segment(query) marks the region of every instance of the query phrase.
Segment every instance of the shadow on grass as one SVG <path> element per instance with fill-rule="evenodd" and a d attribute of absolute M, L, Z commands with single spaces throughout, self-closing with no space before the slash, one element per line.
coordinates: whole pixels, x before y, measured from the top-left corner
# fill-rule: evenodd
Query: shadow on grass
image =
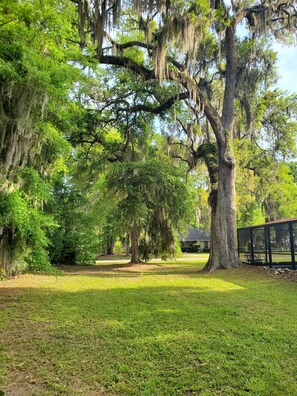
<path fill-rule="evenodd" d="M 255 284 L 238 277 L 240 271 L 230 273 L 232 280 L 225 280 L 225 272 L 217 273 L 215 277 L 208 275 L 193 279 L 182 279 L 180 284 L 151 285 L 117 284 L 117 288 L 102 289 L 99 280 L 95 289 L 93 284 L 86 290 L 69 292 L 63 289 L 65 282 L 74 282 L 72 277 L 57 284 L 62 290 L 35 287 L 29 288 L 7 288 L 0 290 L 2 312 L 6 318 L 0 327 L 1 338 L 4 342 L 7 359 L 6 366 L 8 382 L 15 378 L 16 372 L 21 372 L 23 384 L 17 383 L 19 394 L 30 382 L 37 394 L 53 394 L 74 395 L 78 394 L 131 395 L 185 395 L 189 394 L 236 395 L 252 394 L 287 395 L 297 394 L 297 387 L 292 368 L 297 356 L 297 348 L 289 344 L 288 333 L 292 338 L 297 338 L 296 311 L 293 299 L 297 289 L 290 287 L 285 291 L 278 285 L 272 289 L 270 281 Z M 103 387 L 104 393 L 97 391 Z M 119 267 L 111 266 L 112 270 Z"/>
<path fill-rule="evenodd" d="M 62 270 L 63 275 L 72 276 L 95 276 L 107 278 L 126 277 L 137 277 L 147 275 L 153 276 L 164 275 L 181 275 L 188 276 L 200 274 L 204 264 L 198 263 L 193 264 L 187 263 L 181 265 L 180 263 L 143 263 L 139 264 L 121 263 L 116 263 L 114 264 L 100 264 L 85 266 L 62 266 L 58 267 Z"/>
<path fill-rule="evenodd" d="M 133 264 L 127 263 L 123 264 L 118 263 L 114 264 L 106 264 L 82 266 L 60 266 L 59 268 L 63 271 L 63 275 L 72 276 L 79 276 L 83 275 L 87 276 L 110 277 L 110 278 L 115 277 L 127 277 L 131 276 L 134 277 L 139 276 L 139 273 L 135 271 L 129 271 L 129 268 L 133 268 Z"/>
<path fill-rule="evenodd" d="M 207 272 L 203 271 L 204 263 L 198 262 L 173 262 L 168 263 L 144 263 L 137 265 L 128 263 L 124 264 L 119 263 L 111 264 L 99 264 L 87 266 L 61 266 L 61 276 L 78 277 L 92 277 L 105 279 L 124 278 L 156 277 L 157 280 L 160 277 L 172 276 L 193 279 L 205 279 L 222 280 L 234 282 L 242 287 L 246 287 L 247 282 L 265 283 L 269 282 L 272 286 L 279 280 L 274 279 L 271 273 L 263 272 L 256 268 L 247 265 L 243 265 L 236 269 L 224 270 L 226 269 L 217 270 L 211 274 Z"/>
<path fill-rule="evenodd" d="M 276 283 L 270 274 L 257 270 L 253 267 L 247 265 L 243 265 L 236 269 L 226 270 L 222 269 L 216 271 L 211 274 L 203 271 L 204 263 L 198 262 L 170 262 L 168 263 L 146 263 L 138 264 L 123 263 L 87 265 L 86 266 L 74 265 L 60 265 L 58 273 L 29 273 L 29 275 L 34 276 L 37 280 L 39 276 L 43 277 L 46 276 L 59 279 L 65 277 L 91 277 L 107 279 L 118 278 L 136 278 L 150 276 L 160 277 L 180 276 L 183 278 L 208 279 L 219 279 L 233 281 L 244 287 L 246 286 L 246 282 L 253 280 L 258 283 L 270 281 L 272 283 Z M 10 279 L 11 280 L 22 278 L 22 274 Z M 0 281 L 0 290 L 2 285 L 6 285 L 4 280 L 2 284 Z"/>

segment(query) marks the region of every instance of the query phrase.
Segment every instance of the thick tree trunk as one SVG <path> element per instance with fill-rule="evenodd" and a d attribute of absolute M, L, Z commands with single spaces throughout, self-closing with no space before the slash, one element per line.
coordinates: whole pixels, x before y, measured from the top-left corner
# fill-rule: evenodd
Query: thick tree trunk
<path fill-rule="evenodd" d="M 209 259 L 204 269 L 208 271 L 212 271 L 221 268 L 228 269 L 238 267 L 240 263 L 237 250 L 236 210 L 235 179 L 235 166 L 233 162 L 229 164 L 221 160 L 219 167 L 219 178 L 218 189 L 212 191 L 209 198 L 211 209 L 211 237 L 210 254 Z"/>
<path fill-rule="evenodd" d="M 106 255 L 114 255 L 114 243 L 110 244 L 106 247 Z"/>
<path fill-rule="evenodd" d="M 129 232 L 126 233 L 125 244 L 125 250 L 127 257 L 130 253 L 130 236 Z"/>
<path fill-rule="evenodd" d="M 141 262 L 139 254 L 139 247 L 140 231 L 141 231 L 140 227 L 134 224 L 131 229 L 131 259 L 130 263 L 133 264 L 139 263 Z"/>
<path fill-rule="evenodd" d="M 109 235 L 106 242 L 105 253 L 107 255 L 114 255 L 115 240 L 113 236 L 114 235 Z"/>
<path fill-rule="evenodd" d="M 12 231 L 8 228 L 0 228 L 0 277 L 3 276 L 7 276 L 11 275 L 14 264 L 14 261 L 12 256 L 11 247 Z"/>
<path fill-rule="evenodd" d="M 233 143 L 234 103 L 236 86 L 237 66 L 237 59 L 235 33 L 236 21 L 234 20 L 227 29 L 225 35 L 226 61 L 226 79 L 222 115 L 219 119 L 212 109 L 206 106 L 205 111 L 215 133 L 217 143 L 218 165 L 218 177 L 217 190 L 213 190 L 210 197 L 211 211 L 211 239 L 210 256 L 204 270 L 211 271 L 220 268 L 228 269 L 237 267 L 240 265 L 237 249 L 236 211 L 235 174 L 235 161 L 233 151 Z"/>

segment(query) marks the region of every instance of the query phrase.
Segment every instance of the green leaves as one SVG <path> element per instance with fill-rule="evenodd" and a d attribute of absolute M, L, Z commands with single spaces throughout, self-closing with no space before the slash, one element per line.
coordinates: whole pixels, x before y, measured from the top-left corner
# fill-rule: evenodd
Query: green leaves
<path fill-rule="evenodd" d="M 107 183 L 108 195 L 113 196 L 116 194 L 117 221 L 124 223 L 129 230 L 134 223 L 141 227 L 147 236 L 150 246 L 150 250 L 162 254 L 168 253 L 172 254 L 174 250 L 174 237 L 176 232 L 183 225 L 189 221 L 192 209 L 191 195 L 183 178 L 183 174 L 171 164 L 169 160 L 151 159 L 143 162 L 116 164 L 112 167 L 107 176 Z"/>
<path fill-rule="evenodd" d="M 58 228 L 50 229 L 48 233 L 50 241 L 49 250 L 51 262 L 55 264 L 89 264 L 94 263 L 99 249 L 98 227 L 102 213 L 97 213 L 93 206 L 86 190 L 82 191 L 72 178 L 61 178 L 56 180 L 51 191 L 52 198 L 47 208 L 59 226 Z"/>
<path fill-rule="evenodd" d="M 25 269 L 26 267 L 30 269 L 47 270 L 51 268 L 48 258 L 47 247 L 49 242 L 46 234 L 46 230 L 58 226 L 52 217 L 44 213 L 39 206 L 40 201 L 36 198 L 41 198 L 44 192 L 46 190 L 46 195 L 48 195 L 48 189 L 44 189 L 43 191 L 33 193 L 36 205 L 32 206 L 31 201 L 31 197 L 23 191 L 16 190 L 9 193 L 2 193 L 0 196 L 0 222 L 4 230 L 2 234 L 2 239 L 8 238 L 10 255 L 13 265 L 9 266 L 9 274 L 21 268 Z M 32 189 L 37 188 L 42 185 L 37 175 L 32 172 L 28 171 L 26 176 L 28 184 Z"/>
<path fill-rule="evenodd" d="M 46 206 L 51 199 L 51 178 L 64 173 L 67 169 L 66 163 L 72 148 L 61 133 L 69 130 L 71 123 L 64 118 L 69 114 L 68 106 L 74 96 L 70 97 L 70 91 L 76 83 L 84 78 L 75 61 L 82 58 L 77 42 L 78 34 L 73 22 L 75 15 L 75 5 L 69 0 L 33 0 L 13 1 L 3 0 L 0 4 L 0 111 L 1 125 L 0 166 L 3 171 L 3 179 L 0 186 L 2 211 L 1 215 L 4 226 L 0 231 L 1 244 L 0 249 L 5 245 L 10 252 L 11 263 L 0 262 L 0 268 L 6 267 L 8 274 L 16 262 L 24 261 L 34 269 L 48 268 L 49 264 L 47 248 L 49 244 L 48 236 L 57 225 L 53 218 L 46 213 Z M 1 250 L 0 257 L 4 257 Z"/>
<path fill-rule="evenodd" d="M 2 193 L 0 196 L 0 208 L 1 224 L 4 226 L 12 225 L 17 226 L 21 235 L 25 235 L 26 233 L 27 225 L 29 224 L 30 220 L 27 203 L 26 200 L 21 197 L 19 192 L 15 191 L 11 193 Z"/>

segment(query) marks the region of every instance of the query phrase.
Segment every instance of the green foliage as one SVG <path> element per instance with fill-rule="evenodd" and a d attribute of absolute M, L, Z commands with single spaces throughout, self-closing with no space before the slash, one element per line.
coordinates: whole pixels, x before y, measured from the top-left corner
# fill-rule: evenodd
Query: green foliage
<path fill-rule="evenodd" d="M 0 194 L 0 222 L 5 232 L 3 236 L 8 244 L 9 253 L 13 264 L 9 271 L 11 273 L 26 269 L 40 271 L 44 271 L 53 270 L 49 263 L 47 249 L 49 242 L 47 235 L 47 231 L 57 226 L 53 218 L 42 211 L 40 204 L 44 198 L 49 196 L 49 186 L 46 181 L 42 180 L 34 170 L 25 169 L 24 188 L 21 190 L 15 190 L 11 192 L 5 192 Z M 26 191 L 27 187 L 30 190 Z"/>
<path fill-rule="evenodd" d="M 52 202 L 48 208 L 59 225 L 50 235 L 50 245 L 49 249 L 51 261 L 56 264 L 82 264 L 82 265 L 94 263 L 99 250 L 98 225 L 98 221 L 92 208 L 87 202 L 87 198 L 81 192 L 78 187 L 68 180 L 57 180 L 51 192 L 52 196 Z"/>
<path fill-rule="evenodd" d="M 243 168 L 238 168 L 237 191 L 238 189 L 238 221 L 240 226 L 254 225 L 268 221 L 292 217 L 295 217 L 297 209 L 296 202 L 297 186 L 292 173 L 292 169 L 287 163 L 273 158 L 268 150 L 262 150 L 252 142 L 245 141 L 241 141 L 239 146 L 241 151 L 239 157 Z"/>
<path fill-rule="evenodd" d="M 1 152 L 1 172 L 9 174 L 1 180 L 1 220 L 10 238 L 12 255 L 17 262 L 22 262 L 37 270 L 48 267 L 47 249 L 50 241 L 52 262 L 93 262 L 98 245 L 97 226 L 101 229 L 101 244 L 123 234 L 133 224 L 141 225 L 143 232 L 143 252 L 172 253 L 177 230 L 183 222 L 189 222 L 190 195 L 184 186 L 185 175 L 180 173 L 170 164 L 160 160 L 145 161 L 158 153 L 158 137 L 152 141 L 154 127 L 167 126 L 182 113 L 188 113 L 191 106 L 200 122 L 194 137 L 187 135 L 188 143 L 201 143 L 204 135 L 204 156 L 208 158 L 208 166 L 212 184 L 217 181 L 217 151 L 212 143 L 213 135 L 202 118 L 204 104 L 196 106 L 191 80 L 199 81 L 199 101 L 204 96 L 221 112 L 221 99 L 227 66 L 224 57 L 224 42 L 221 35 L 234 17 L 222 3 L 215 2 L 213 11 L 207 1 L 177 1 L 161 14 L 159 7 L 154 18 L 150 18 L 151 9 L 147 9 L 147 18 L 132 21 L 130 9 L 125 13 L 116 32 L 119 44 L 114 53 L 136 62 L 137 66 L 151 67 L 154 62 L 157 80 L 143 81 L 142 75 L 131 77 L 131 71 L 96 67 L 95 44 L 81 52 L 78 43 L 82 44 L 75 21 L 77 3 L 66 0 L 2 0 L 0 6 L 0 104 L 1 114 L 9 126 Z M 296 126 L 296 96 L 287 97 L 275 90 L 262 92 L 275 79 L 275 54 L 263 43 L 249 37 L 241 41 L 237 39 L 238 67 L 236 100 L 237 126 L 236 134 L 239 138 L 248 135 L 250 139 L 238 157 L 242 167 L 253 169 L 254 177 L 248 182 L 244 170 L 240 178 L 244 185 L 239 201 L 241 211 L 240 222 L 255 221 L 260 217 L 260 205 L 270 208 L 271 216 L 284 216 L 296 210 L 289 197 L 295 195 L 295 187 L 287 167 L 280 164 L 281 160 L 292 158 L 295 150 Z M 188 89 L 187 106 L 174 103 L 172 111 L 163 116 L 163 123 L 154 123 L 153 115 L 132 110 L 132 106 L 151 110 Z M 97 182 L 99 173 L 105 172 L 107 162 L 123 161 L 109 171 L 107 184 L 112 192 L 107 203 L 102 180 Z M 70 154 L 80 163 L 72 172 L 80 175 L 75 181 L 70 177 L 61 181 L 61 175 L 66 173 Z M 128 46 L 119 50 L 121 43 L 144 41 L 144 45 Z M 161 85 L 158 80 L 166 77 L 167 70 L 171 72 L 171 80 Z M 166 54 L 179 61 L 165 66 Z M 206 194 L 200 189 L 198 194 L 206 207 Z M 232 3 L 232 12 L 236 13 L 242 2 Z M 58 173 L 60 178 L 53 187 L 50 180 Z M 182 78 L 172 78 L 180 68 Z M 279 191 L 271 187 L 275 181 L 279 182 Z M 257 149 L 262 142 L 265 147 L 265 153 Z M 19 159 L 12 165 L 8 162 L 12 158 Z M 96 186 L 102 196 L 96 197 Z M 7 156 L 7 161 L 2 163 L 2 155 Z M 18 131 L 13 140 L 11 131 Z M 65 139 L 75 145 L 75 151 Z M 97 184 L 89 189 L 91 181 Z M 188 81 L 182 79 L 188 74 Z"/>
<path fill-rule="evenodd" d="M 255 199 L 248 196 L 248 198 L 243 196 L 243 194 L 239 194 L 239 199 L 240 203 L 238 213 L 237 226 L 238 228 L 255 225 L 262 224 L 265 222 L 265 219 L 261 202 L 257 202 Z"/>
<path fill-rule="evenodd" d="M 242 119 L 242 124 L 239 129 L 246 128 L 247 132 L 244 139 L 239 135 L 240 139 L 236 143 L 235 151 L 239 166 L 237 167 L 238 215 L 238 225 L 243 226 L 257 224 L 269 221 L 296 216 L 295 196 L 297 192 L 294 177 L 294 171 L 290 164 L 295 164 L 291 160 L 296 158 L 296 95 L 288 95 L 278 90 L 270 88 L 273 81 L 268 81 L 263 91 L 255 83 L 256 75 L 253 80 L 254 87 L 250 86 L 244 95 L 251 95 L 254 91 L 254 96 L 248 99 L 245 105 L 246 118 L 249 111 L 249 128 L 247 128 L 248 120 Z M 266 60 L 266 66 L 273 70 L 275 61 L 271 55 Z M 258 83 L 261 81 L 262 77 L 258 79 Z"/>
<path fill-rule="evenodd" d="M 271 184 L 269 189 L 267 185 L 266 195 L 266 199 L 265 203 L 267 207 L 267 212 L 270 216 L 270 219 L 280 219 L 292 217 L 295 217 L 297 212 L 297 204 L 296 200 L 297 192 L 297 186 L 293 179 L 291 174 L 290 169 L 286 163 L 279 163 L 277 169 L 275 173 L 275 183 Z"/>
<path fill-rule="evenodd" d="M 297 109 L 297 95 L 287 95 L 277 90 L 271 92 L 269 91 L 263 96 L 263 104 L 265 108 L 265 111 L 263 115 L 262 130 L 260 136 L 265 143 L 267 143 L 273 155 L 278 158 L 289 159 L 296 156 L 296 133 L 297 123 L 296 119 Z"/>
<path fill-rule="evenodd" d="M 12 80 L 17 83 L 24 83 L 29 81 L 37 90 L 56 92 L 64 85 L 70 81 L 73 67 L 68 64 L 63 64 L 69 56 L 75 57 L 74 46 L 68 39 L 76 39 L 76 31 L 72 25 L 75 9 L 71 2 L 65 1 L 41 1 L 37 0 L 31 1 L 9 1 L 3 0 L 0 6 L 0 22 L 1 26 L 0 35 L 0 52 L 1 56 L 0 71 L 1 78 Z"/>
<path fill-rule="evenodd" d="M 36 132 L 42 140 L 42 144 L 39 150 L 39 153 L 36 149 L 36 160 L 40 169 L 51 174 L 60 173 L 66 173 L 68 168 L 67 167 L 67 161 L 71 154 L 72 147 L 70 143 L 66 140 L 61 130 L 60 130 L 50 122 L 45 121 L 40 123 L 36 128 Z"/>
<path fill-rule="evenodd" d="M 290 162 L 288 165 L 290 169 L 290 174 L 292 175 L 294 183 L 296 183 L 297 185 L 297 163 L 295 162 Z"/>
<path fill-rule="evenodd" d="M 75 5 L 67 0 L 25 0 L 21 1 L 11 0 L 3 0 L 0 4 L 0 105 L 1 125 L 0 166 L 3 177 L 0 184 L 3 227 L 0 232 L 2 255 L 10 257 L 11 263 L 0 261 L 1 270 L 5 266 L 8 273 L 20 267 L 38 271 L 52 268 L 49 263 L 48 254 L 49 236 L 57 226 L 56 221 L 46 211 L 46 207 L 51 198 L 51 178 L 58 172 L 66 172 L 66 160 L 71 152 L 71 147 L 62 134 L 69 125 L 64 118 L 71 102 L 70 91 L 78 81 L 84 79 L 76 61 L 82 57 L 76 42 L 79 34 L 73 24 L 75 13 Z"/>
<path fill-rule="evenodd" d="M 129 229 L 135 224 L 143 230 L 143 238 L 140 246 L 145 258 L 148 258 L 150 253 L 163 255 L 168 254 L 174 254 L 176 238 L 176 232 L 183 226 L 188 223 L 193 210 L 193 201 L 182 174 L 171 164 L 169 160 L 162 160 L 153 159 L 140 163 L 124 163 L 115 164 L 107 175 L 107 187 L 110 196 L 115 195 L 117 200 L 116 207 L 118 221 Z"/>

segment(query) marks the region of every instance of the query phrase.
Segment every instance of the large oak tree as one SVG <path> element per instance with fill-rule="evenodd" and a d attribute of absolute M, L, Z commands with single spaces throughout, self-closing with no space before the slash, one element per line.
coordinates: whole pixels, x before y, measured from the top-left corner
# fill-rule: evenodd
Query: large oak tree
<path fill-rule="evenodd" d="M 296 12 L 295 3 L 264 1 L 260 2 L 244 1 L 235 1 L 230 4 L 224 1 L 138 1 L 122 4 L 118 1 L 82 0 L 74 0 L 78 9 L 81 38 L 81 46 L 87 54 L 95 57 L 100 63 L 126 69 L 141 77 L 143 82 L 158 81 L 159 87 L 145 103 L 127 103 L 126 111 L 131 112 L 147 111 L 157 114 L 165 111 L 179 101 L 184 99 L 189 107 L 189 111 L 202 117 L 206 132 L 204 140 L 214 139 L 215 146 L 209 141 L 212 155 L 214 148 L 217 163 L 216 170 L 212 166 L 210 175 L 212 184 L 209 200 L 212 212 L 211 227 L 212 242 L 209 261 L 206 266 L 207 270 L 237 267 L 239 263 L 236 239 L 235 180 L 235 159 L 233 151 L 233 144 L 235 113 L 235 102 L 239 80 L 243 77 L 239 65 L 238 43 L 243 40 L 237 36 L 238 30 L 250 43 L 262 35 L 273 35 L 280 38 L 288 37 L 288 33 L 296 28 Z M 209 151 L 204 148 L 199 151 L 199 156 L 207 158 Z M 140 33 L 136 36 L 127 32 L 136 30 Z"/>

